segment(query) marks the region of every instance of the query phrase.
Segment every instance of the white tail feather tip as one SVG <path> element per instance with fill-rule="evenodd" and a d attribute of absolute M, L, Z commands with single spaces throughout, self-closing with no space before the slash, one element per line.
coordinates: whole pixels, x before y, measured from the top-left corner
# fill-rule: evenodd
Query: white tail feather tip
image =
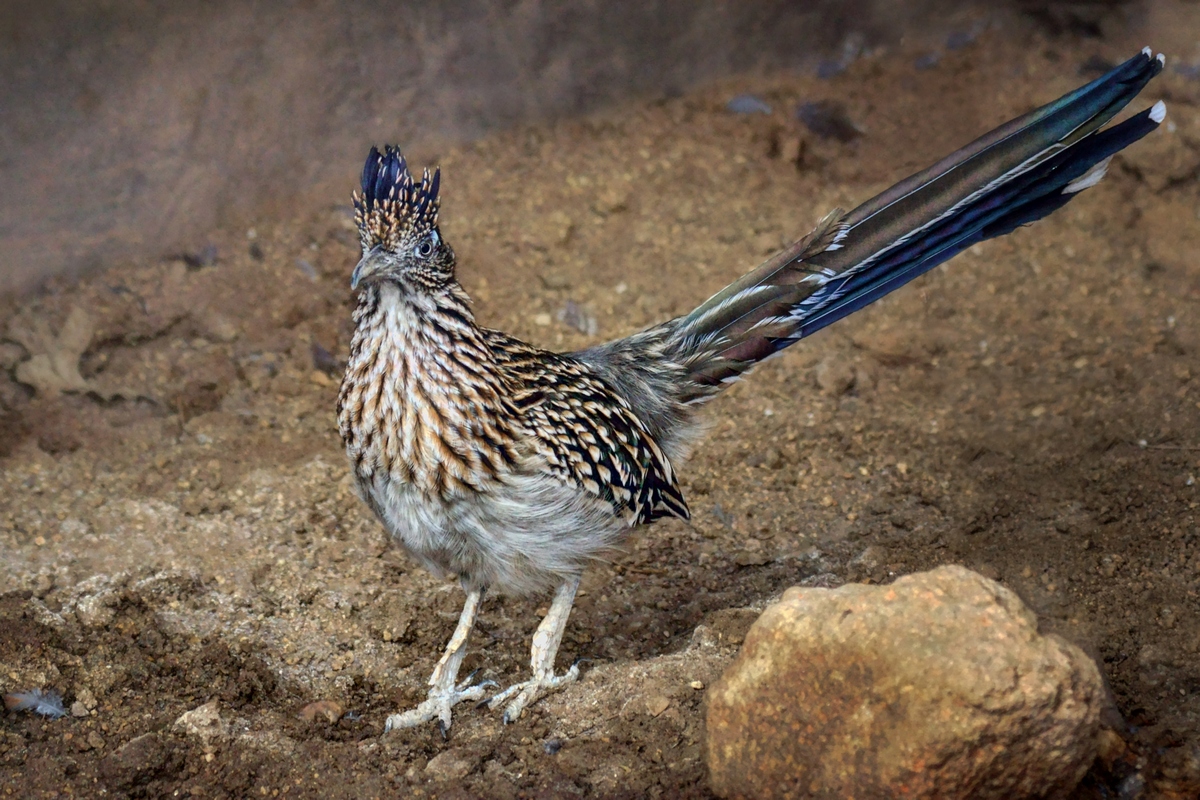
<path fill-rule="evenodd" d="M 1085 173 L 1072 181 L 1065 186 L 1062 191 L 1063 194 L 1072 194 L 1078 192 L 1095 185 L 1105 176 L 1108 165 L 1111 160 L 1112 156 L 1109 157 L 1095 164 Z"/>
<path fill-rule="evenodd" d="M 1149 57 L 1153 55 L 1152 47 L 1146 46 L 1142 48 L 1141 53 Z"/>
<path fill-rule="evenodd" d="M 1149 114 L 1150 119 L 1157 124 L 1161 124 L 1165 118 L 1166 114 L 1166 107 L 1164 102 L 1159 99 L 1152 107 Z"/>

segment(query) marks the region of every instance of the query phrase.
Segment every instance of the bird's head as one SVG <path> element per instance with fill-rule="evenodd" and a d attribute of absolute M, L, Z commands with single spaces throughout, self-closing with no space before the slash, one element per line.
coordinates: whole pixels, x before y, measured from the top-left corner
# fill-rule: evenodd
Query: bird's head
<path fill-rule="evenodd" d="M 410 174 L 405 160 L 398 148 L 387 146 L 382 154 L 373 146 L 363 168 L 361 193 L 354 192 L 355 220 L 360 233 L 362 257 L 353 271 L 351 282 L 353 289 L 371 281 L 389 281 L 398 283 L 408 290 L 432 293 L 442 291 L 454 282 L 455 254 L 441 236 L 438 225 L 440 171 L 424 171 L 419 184 Z"/>

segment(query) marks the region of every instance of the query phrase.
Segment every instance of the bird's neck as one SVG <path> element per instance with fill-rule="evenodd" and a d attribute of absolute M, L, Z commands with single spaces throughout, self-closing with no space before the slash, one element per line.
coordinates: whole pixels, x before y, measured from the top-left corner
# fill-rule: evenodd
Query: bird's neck
<path fill-rule="evenodd" d="M 452 354 L 456 346 L 476 344 L 486 351 L 484 338 L 475 320 L 468 295 L 456 283 L 437 293 L 411 291 L 393 282 L 380 282 L 368 286 L 360 293 L 353 317 L 355 332 L 352 344 L 352 359 L 356 343 L 371 344 L 376 347 L 410 347 L 418 350 L 429 349 Z M 483 359 L 491 353 L 479 352 L 471 354 Z"/>
<path fill-rule="evenodd" d="M 339 427 L 352 457 L 365 452 L 366 458 L 429 493 L 455 493 L 475 488 L 511 458 L 506 449 L 514 439 L 508 387 L 486 338 L 478 327 L 461 288 L 438 295 L 409 293 L 392 283 L 378 283 L 363 289 L 354 317 L 356 327 L 339 400 Z"/>

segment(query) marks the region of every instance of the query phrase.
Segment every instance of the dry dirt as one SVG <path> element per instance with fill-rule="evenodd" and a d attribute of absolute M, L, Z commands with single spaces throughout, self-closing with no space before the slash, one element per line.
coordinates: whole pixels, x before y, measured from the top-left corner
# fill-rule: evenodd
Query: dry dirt
<path fill-rule="evenodd" d="M 1092 770 L 1076 797 L 1194 797 L 1200 790 L 1200 486 L 1200 274 L 1194 256 L 1200 246 L 1200 81 L 1169 70 L 1137 106 L 1165 97 L 1172 124 L 1115 161 L 1108 180 L 1047 221 L 975 250 L 763 367 L 712 407 L 713 431 L 682 473 L 695 518 L 634 532 L 625 554 L 587 574 L 558 662 L 586 658 L 584 679 L 504 728 L 496 714 L 461 706 L 448 742 L 433 727 L 382 735 L 384 716 L 418 701 L 463 599 L 394 551 L 351 489 L 332 415 L 339 361 L 346 354 L 355 240 L 344 196 L 287 224 L 213 232 L 209 251 L 156 263 L 118 264 L 77 284 L 57 283 L 0 311 L 0 588 L 0 690 L 47 688 L 62 693 L 70 715 L 56 720 L 11 711 L 0 717 L 0 792 L 14 796 L 375 797 L 706 797 L 702 692 L 730 659 L 756 608 L 796 582 L 882 581 L 939 564 L 960 563 L 1013 587 L 1052 630 L 1094 654 L 1112 688 L 1125 744 Z M 623 105 L 596 117 L 510 131 L 466 146 L 414 155 L 443 165 L 444 227 L 482 321 L 555 348 L 578 348 L 687 310 L 837 205 L 853 205 L 1000 122 L 1073 88 L 1101 58 L 1116 60 L 1141 41 L 1051 39 L 1024 29 L 992 31 L 933 60 L 909 48 L 863 58 L 832 79 L 792 75 L 741 78 L 683 96 Z M 465 669 L 506 684 L 525 676 L 528 638 L 548 598 L 486 600 Z M 839 99 L 865 134 L 847 143 L 819 139 L 790 118 L 799 101 Z M 774 106 L 774 115 L 734 116 L 724 102 L 751 91 Z M 29 390 L 30 376 L 76 387 L 65 393 Z"/>

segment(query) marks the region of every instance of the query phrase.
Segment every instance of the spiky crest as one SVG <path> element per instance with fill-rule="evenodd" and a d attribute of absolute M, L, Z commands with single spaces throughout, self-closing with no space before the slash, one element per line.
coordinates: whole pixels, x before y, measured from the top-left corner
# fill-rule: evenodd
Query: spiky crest
<path fill-rule="evenodd" d="M 399 148 L 387 144 L 383 153 L 373 146 L 363 168 L 361 183 L 362 189 L 354 194 L 355 220 L 362 236 L 364 251 L 378 244 L 389 250 L 397 250 L 403 241 L 422 237 L 438 226 L 440 170 L 436 168 L 432 174 L 425 168 L 419 184 L 415 181 Z"/>

